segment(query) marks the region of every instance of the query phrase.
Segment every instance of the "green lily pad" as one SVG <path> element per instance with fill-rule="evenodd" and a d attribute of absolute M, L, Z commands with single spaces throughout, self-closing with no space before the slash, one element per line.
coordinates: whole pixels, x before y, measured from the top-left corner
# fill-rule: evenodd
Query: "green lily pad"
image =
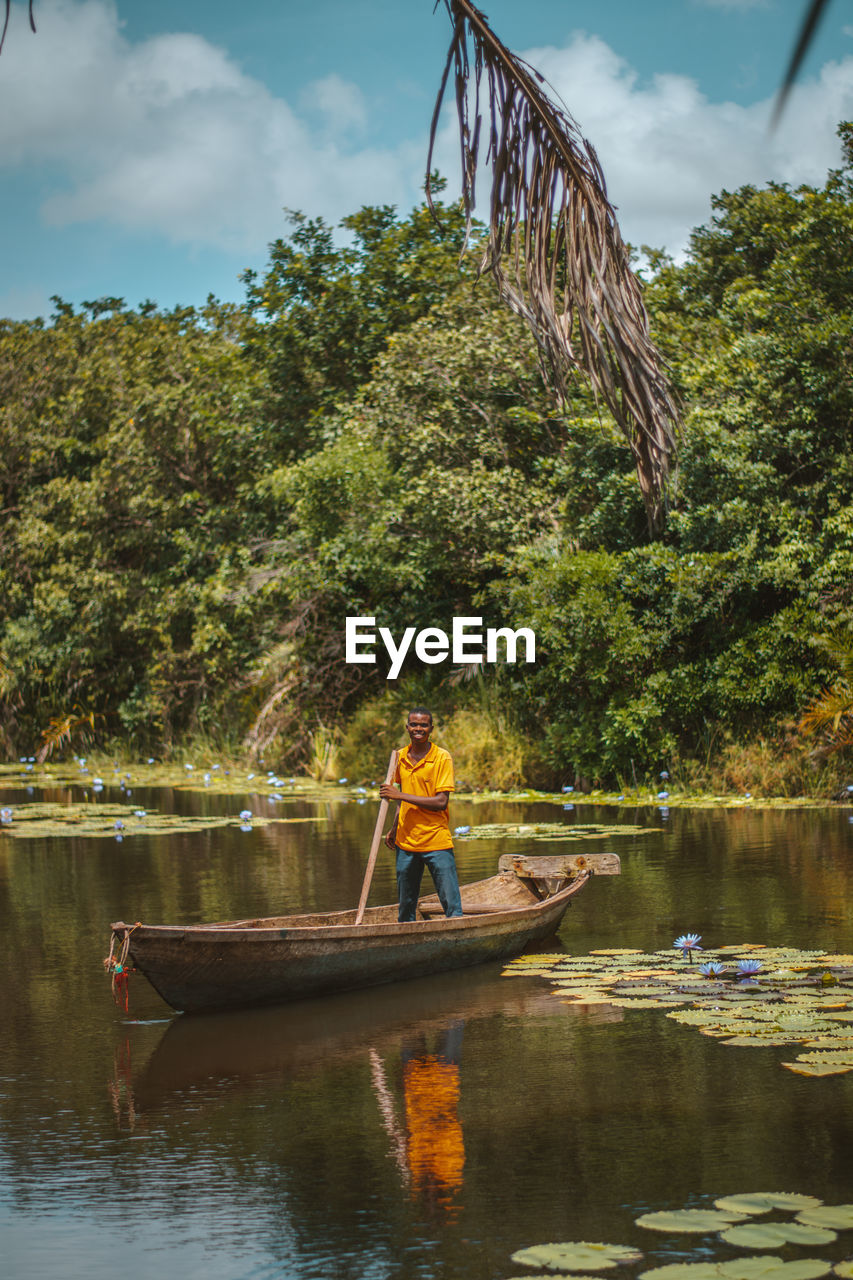
<path fill-rule="evenodd" d="M 752 1223 L 733 1226 L 721 1232 L 721 1238 L 728 1243 L 742 1248 L 753 1249 L 771 1249 L 781 1247 L 789 1243 L 809 1245 L 822 1245 L 830 1243 L 837 1238 L 837 1233 L 826 1228 L 805 1226 L 796 1222 L 786 1223 Z"/>
<path fill-rule="evenodd" d="M 809 1226 L 822 1227 L 838 1230 L 844 1230 L 853 1228 L 853 1203 L 835 1205 L 822 1205 L 818 1207 L 806 1209 L 796 1215 L 796 1221 Z"/>
<path fill-rule="evenodd" d="M 821 1077 L 838 1074 L 844 1074 L 853 1069 L 851 1066 L 828 1063 L 803 1063 L 797 1061 L 793 1062 L 782 1062 L 782 1066 L 796 1074 L 808 1077 Z"/>
<path fill-rule="evenodd" d="M 842 1280 L 853 1280 L 853 1259 L 845 1259 L 834 1266 L 832 1270 L 834 1274 L 842 1278 Z"/>
<path fill-rule="evenodd" d="M 141 811 L 129 805 L 105 802 L 91 803 L 28 802 L 13 807 L 13 822 L 0 828 L 1 835 L 16 838 L 44 838 L 57 836 L 106 837 L 142 835 L 168 835 L 241 825 L 238 815 L 210 816 L 164 814 L 154 810 Z M 250 824 L 256 828 L 290 823 L 321 822 L 326 820 L 324 816 L 292 818 L 268 817 L 253 815 Z"/>
<path fill-rule="evenodd" d="M 642 1259 L 642 1253 L 635 1249 L 621 1245 L 581 1242 L 538 1244 L 512 1254 L 512 1261 L 535 1267 L 543 1267 L 553 1270 L 563 1269 L 570 1272 L 603 1270 L 613 1268 L 619 1264 L 636 1262 Z"/>
<path fill-rule="evenodd" d="M 638 1280 L 816 1280 L 830 1271 L 830 1263 L 819 1259 L 806 1259 L 782 1263 L 775 1255 L 756 1255 L 724 1262 L 715 1263 L 710 1261 L 669 1264 L 640 1273 Z"/>
<path fill-rule="evenodd" d="M 722 1210 L 748 1214 L 762 1214 L 773 1209 L 794 1211 L 815 1208 L 821 1205 L 821 1201 L 816 1197 L 791 1193 L 772 1192 L 774 1193 L 752 1193 L 722 1197 L 714 1201 L 715 1207 Z"/>
<path fill-rule="evenodd" d="M 541 841 L 574 841 L 594 839 L 607 839 L 613 836 L 642 836 L 661 829 L 630 825 L 544 823 L 517 823 L 505 824 L 493 823 L 474 826 L 463 836 L 466 842 L 479 839 L 520 839 L 526 842 Z M 637 954 L 621 950 L 603 953 L 604 954 Z"/>
<path fill-rule="evenodd" d="M 703 1233 L 714 1232 L 744 1220 L 745 1215 L 738 1212 L 728 1212 L 710 1209 L 683 1209 L 679 1210 L 646 1213 L 635 1220 L 636 1225 L 652 1230 L 677 1233 Z"/>
<path fill-rule="evenodd" d="M 725 1039 L 721 1041 L 724 1045 L 740 1047 L 783 1047 L 801 1043 L 800 1037 L 776 1034 L 762 1034 L 758 1033 L 748 1034 L 741 1033 Z"/>
<path fill-rule="evenodd" d="M 849 1045 L 841 1048 L 814 1049 L 798 1055 L 798 1062 L 823 1063 L 835 1063 L 841 1065 L 847 1064 L 853 1067 L 853 1046 Z"/>
<path fill-rule="evenodd" d="M 608 1001 L 616 1008 L 633 1009 L 672 1008 L 674 1004 L 685 1004 L 685 1001 L 647 997 L 632 998 L 611 996 Z"/>

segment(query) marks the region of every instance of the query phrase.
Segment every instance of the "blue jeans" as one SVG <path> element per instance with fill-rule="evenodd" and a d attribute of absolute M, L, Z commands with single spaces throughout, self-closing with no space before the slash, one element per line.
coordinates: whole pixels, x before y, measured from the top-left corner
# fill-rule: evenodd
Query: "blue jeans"
<path fill-rule="evenodd" d="M 463 915 L 459 886 L 453 850 L 449 849 L 419 853 L 406 850 L 396 846 L 396 868 L 399 906 L 398 921 L 403 922 L 415 921 L 417 904 L 424 868 L 428 866 L 438 896 L 447 917 L 458 917 Z"/>

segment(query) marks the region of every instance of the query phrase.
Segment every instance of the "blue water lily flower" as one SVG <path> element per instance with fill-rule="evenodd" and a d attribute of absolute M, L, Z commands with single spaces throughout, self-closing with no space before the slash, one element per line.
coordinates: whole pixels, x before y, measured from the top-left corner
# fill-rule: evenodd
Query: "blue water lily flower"
<path fill-rule="evenodd" d="M 669 777 L 668 771 L 665 770 L 660 772 L 659 777 L 663 780 L 667 780 Z"/>
<path fill-rule="evenodd" d="M 674 947 L 681 950 L 683 958 L 688 958 L 692 963 L 692 953 L 695 949 L 699 951 L 703 950 L 699 944 L 701 940 L 701 935 L 691 933 L 687 933 L 677 938 L 673 944 Z"/>
<path fill-rule="evenodd" d="M 114 825 L 114 829 L 117 831 L 123 831 L 125 826 L 124 822 L 120 819 L 116 819 Z"/>
<path fill-rule="evenodd" d="M 719 962 L 706 962 L 700 966 L 700 972 L 707 977 L 718 977 L 726 972 L 726 966 Z"/>
<path fill-rule="evenodd" d="M 252 817 L 252 811 L 246 809 L 240 812 L 240 819 L 243 823 L 251 821 Z"/>
<path fill-rule="evenodd" d="M 11 824 L 13 820 L 13 809 L 6 807 L 0 809 L 0 823 L 7 825 Z"/>
<path fill-rule="evenodd" d="M 665 800 L 669 797 L 669 793 L 665 790 L 661 790 L 661 791 L 657 793 L 657 798 L 660 799 Z"/>
<path fill-rule="evenodd" d="M 465 826 L 460 826 L 454 829 L 453 834 L 458 836 L 462 836 L 466 835 L 470 833 L 471 829 L 470 825 Z"/>
<path fill-rule="evenodd" d="M 571 793 L 575 790 L 573 786 L 566 785 L 561 788 L 562 793 L 567 794 Z"/>
<path fill-rule="evenodd" d="M 751 977 L 762 969 L 763 965 L 761 961 L 749 959 L 747 960 L 738 961 L 737 965 L 738 973 L 742 976 L 747 977 Z"/>

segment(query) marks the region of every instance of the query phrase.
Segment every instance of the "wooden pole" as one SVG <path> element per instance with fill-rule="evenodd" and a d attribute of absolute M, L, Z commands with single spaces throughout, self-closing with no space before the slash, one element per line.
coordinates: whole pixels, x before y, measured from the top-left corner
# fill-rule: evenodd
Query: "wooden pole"
<path fill-rule="evenodd" d="M 388 810 L 389 801 L 382 799 L 380 806 L 367 865 L 359 903 L 355 920 L 355 925 L 360 925 L 362 922 L 381 840 Z M 391 755 L 385 780 L 385 784 L 390 784 L 393 780 L 396 769 L 397 757 L 396 749 Z"/>

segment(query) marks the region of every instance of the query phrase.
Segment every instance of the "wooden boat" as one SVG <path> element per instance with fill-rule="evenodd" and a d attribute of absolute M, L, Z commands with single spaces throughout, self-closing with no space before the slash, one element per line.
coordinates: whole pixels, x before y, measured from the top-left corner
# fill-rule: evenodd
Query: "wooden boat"
<path fill-rule="evenodd" d="M 173 926 L 113 923 L 110 968 L 135 966 L 173 1009 L 189 1012 L 277 1003 L 422 976 L 517 955 L 525 946 L 554 934 L 572 900 L 594 874 L 620 874 L 618 855 L 606 853 L 542 857 L 502 856 L 497 875 L 462 887 L 463 917 L 445 919 L 436 895 L 421 897 L 416 921 L 398 924 L 396 904 L 366 909 L 362 923 L 355 925 L 356 910 L 227 922 L 198 926 Z"/>

